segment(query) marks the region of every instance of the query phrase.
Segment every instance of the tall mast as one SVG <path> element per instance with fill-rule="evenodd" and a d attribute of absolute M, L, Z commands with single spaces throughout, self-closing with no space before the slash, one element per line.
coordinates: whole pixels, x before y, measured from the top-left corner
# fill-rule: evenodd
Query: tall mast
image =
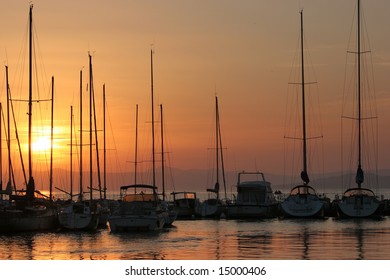
<path fill-rule="evenodd" d="M 217 194 L 217 200 L 219 197 L 219 148 L 220 150 L 219 143 L 219 136 L 220 138 L 219 131 L 219 117 L 218 102 L 218 98 L 219 97 L 215 96 L 215 107 L 216 105 L 215 111 L 216 117 L 215 115 L 216 121 L 216 128 L 215 126 L 216 132 L 215 131 L 216 135 L 216 179 L 215 190 Z"/>
<path fill-rule="evenodd" d="M 154 96 L 153 77 L 153 49 L 151 49 L 151 54 L 150 52 L 151 58 L 151 102 L 152 126 L 152 167 L 153 181 L 153 185 L 154 187 L 156 182 L 155 177 L 155 154 L 154 127 Z"/>
<path fill-rule="evenodd" d="M 50 181 L 49 185 L 50 191 L 50 201 L 52 201 L 52 197 L 53 179 L 53 142 L 54 124 L 54 76 L 52 76 L 52 88 L 51 107 L 51 143 L 50 162 Z"/>
<path fill-rule="evenodd" d="M 305 99 L 305 83 L 304 62 L 304 53 L 303 42 L 304 38 L 303 31 L 303 11 L 302 9 L 300 13 L 301 23 L 301 76 L 302 82 L 301 80 L 302 86 L 302 118 L 303 148 L 303 172 L 302 176 L 305 184 L 309 183 L 307 172 L 307 146 L 306 125 L 306 120 Z"/>
<path fill-rule="evenodd" d="M 224 163 L 223 151 L 222 147 L 223 147 L 222 143 L 221 130 L 220 123 L 219 112 L 219 108 L 218 111 L 218 126 L 219 144 L 220 149 L 221 163 L 222 176 L 224 187 L 225 201 L 227 198 L 226 180 L 225 172 Z M 217 194 L 219 199 L 219 191 Z"/>
<path fill-rule="evenodd" d="M 80 178 L 79 189 L 80 187 L 79 194 L 79 200 L 82 200 L 83 192 L 83 136 L 82 138 L 83 132 L 83 119 L 82 112 L 83 104 L 82 99 L 83 101 L 82 94 L 82 70 L 80 70 L 80 168 L 79 166 L 80 172 Z"/>
<path fill-rule="evenodd" d="M 33 182 L 31 182 L 33 172 L 32 171 L 32 151 L 31 147 L 32 143 L 32 39 L 32 13 L 33 5 L 30 5 L 29 20 L 29 91 L 28 112 L 28 151 L 29 173 L 29 184 Z"/>
<path fill-rule="evenodd" d="M 92 162 L 92 58 L 90 54 L 89 55 L 89 103 L 89 112 L 90 116 L 89 123 L 89 148 L 90 168 L 90 203 L 92 203 L 92 194 L 93 182 L 92 169 L 93 165 Z"/>
<path fill-rule="evenodd" d="M 94 91 L 93 84 L 91 84 L 92 90 L 93 110 L 94 122 L 94 130 L 95 140 L 95 144 L 96 150 L 95 148 L 96 154 L 97 173 L 98 181 L 98 187 L 100 198 L 101 200 L 102 198 L 102 192 L 100 168 L 100 162 L 98 140 L 97 120 L 96 117 L 96 107 Z"/>
<path fill-rule="evenodd" d="M 104 153 L 103 158 L 103 189 L 104 199 L 106 199 L 106 193 L 107 189 L 106 180 L 106 103 L 105 88 L 105 84 L 103 84 L 103 147 L 104 145 L 103 150 Z"/>
<path fill-rule="evenodd" d="M 0 101 L 0 185 L 1 201 L 3 197 L 2 190 L 3 192 L 3 187 L 2 165 L 2 127 L 1 123 L 2 109 L 2 104 Z"/>
<path fill-rule="evenodd" d="M 28 155 L 29 173 L 29 177 L 28 182 L 26 188 L 26 197 L 28 205 L 30 205 L 34 202 L 35 185 L 33 177 L 32 162 L 32 42 L 33 38 L 32 37 L 32 13 L 33 5 L 30 5 L 29 22 L 29 89 L 28 112 Z"/>
<path fill-rule="evenodd" d="M 7 105 L 7 130 L 8 134 L 7 139 L 8 157 L 8 176 L 9 176 L 8 180 L 8 184 L 12 185 L 11 184 L 12 177 L 11 172 L 11 156 L 10 147 L 11 149 L 10 142 L 10 105 L 9 107 L 10 97 L 9 87 L 8 76 L 8 66 L 6 66 L 6 81 Z"/>
<path fill-rule="evenodd" d="M 138 184 L 137 183 L 137 167 L 138 163 L 137 159 L 138 155 L 138 104 L 136 104 L 136 125 L 135 142 L 135 154 L 134 171 L 134 185 Z"/>
<path fill-rule="evenodd" d="M 358 51 L 357 49 L 358 61 L 358 71 L 357 75 L 358 83 L 357 93 L 358 97 L 358 166 L 356 182 L 357 182 L 359 188 L 361 187 L 361 183 L 363 183 L 364 179 L 363 175 L 363 171 L 361 167 L 362 142 L 361 139 L 361 120 L 362 122 L 361 115 L 361 68 L 361 52 L 360 39 L 361 41 L 360 34 L 360 0 L 358 0 L 358 6 L 357 27 L 357 45 Z"/>
<path fill-rule="evenodd" d="M 161 117 L 160 115 L 161 121 L 161 143 L 161 159 L 162 177 L 162 190 L 163 200 L 165 200 L 165 167 L 164 148 L 164 138 L 163 119 L 163 107 L 161 103 L 160 106 L 160 111 Z"/>
<path fill-rule="evenodd" d="M 73 106 L 71 106 L 70 125 L 70 193 L 71 201 L 73 198 L 73 160 Z"/>

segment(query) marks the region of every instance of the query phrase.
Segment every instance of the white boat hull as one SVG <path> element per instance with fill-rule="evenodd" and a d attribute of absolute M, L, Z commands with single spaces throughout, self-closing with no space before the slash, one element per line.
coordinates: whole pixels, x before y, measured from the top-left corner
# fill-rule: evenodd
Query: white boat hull
<path fill-rule="evenodd" d="M 379 202 L 376 198 L 368 196 L 352 196 L 348 197 L 343 197 L 338 204 L 341 216 L 345 217 L 360 218 L 369 217 L 375 214 L 379 206 Z"/>
<path fill-rule="evenodd" d="M 74 230 L 96 230 L 99 222 L 99 213 L 97 212 L 91 211 L 89 206 L 85 205 L 83 202 L 79 203 L 76 202 L 66 206 L 61 209 L 58 215 L 59 224 L 61 228 L 65 229 Z"/>
<path fill-rule="evenodd" d="M 309 194 L 310 195 L 291 195 L 286 198 L 281 204 L 281 209 L 282 207 L 283 214 L 289 217 L 302 217 L 300 218 L 308 217 L 312 217 L 319 216 L 323 215 L 324 202 L 318 196 Z"/>
<path fill-rule="evenodd" d="M 220 218 L 220 217 L 225 215 L 226 209 L 226 205 L 225 205 L 220 202 L 218 202 L 214 199 L 210 200 L 207 200 L 202 202 L 196 209 L 196 214 L 204 218 Z"/>
<path fill-rule="evenodd" d="M 60 213 L 58 218 L 59 218 L 60 227 L 65 229 L 76 230 L 80 230 L 89 229 L 91 230 L 96 229 L 98 224 L 99 218 L 98 214 L 89 214 L 69 213 Z"/>

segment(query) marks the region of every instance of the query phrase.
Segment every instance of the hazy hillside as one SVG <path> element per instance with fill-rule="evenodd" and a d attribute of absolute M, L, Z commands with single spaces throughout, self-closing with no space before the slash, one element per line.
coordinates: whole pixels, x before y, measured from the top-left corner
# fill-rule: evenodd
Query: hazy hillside
<path fill-rule="evenodd" d="M 165 186 L 167 194 L 173 191 L 190 191 L 205 192 L 207 188 L 212 188 L 215 183 L 215 175 L 211 174 L 212 171 L 196 169 L 191 170 L 173 169 L 165 174 Z M 310 176 L 312 180 L 310 183 L 319 193 L 325 193 L 330 194 L 341 193 L 347 188 L 342 186 L 342 178 L 341 173 L 331 173 L 320 175 L 314 174 Z M 387 197 L 390 197 L 390 170 L 382 170 L 377 177 L 378 183 L 378 188 L 375 183 L 370 184 L 370 180 L 371 174 L 367 171 L 365 175 L 366 179 L 363 187 L 367 187 L 371 188 L 380 195 L 383 194 Z M 111 173 L 107 174 L 107 187 L 110 192 L 119 192 L 119 187 L 123 185 L 134 184 L 134 174 L 130 172 L 128 173 Z M 273 190 L 280 190 L 288 193 L 292 186 L 300 183 L 298 178 L 294 178 L 295 182 L 291 179 L 279 174 L 271 174 L 265 173 L 266 180 L 271 182 Z M 69 171 L 61 170 L 56 170 L 53 172 L 54 180 L 53 186 L 69 190 L 70 188 L 70 178 Z M 225 173 L 226 177 L 227 192 L 235 192 L 235 186 L 237 182 L 237 176 L 239 171 L 229 171 Z M 38 189 L 41 186 L 48 186 L 48 173 L 42 173 L 36 172 L 35 179 Z M 137 176 L 138 183 L 142 183 L 151 184 L 152 182 L 150 173 L 142 173 Z M 79 187 L 79 175 L 76 171 L 73 176 L 73 184 L 74 192 L 77 192 Z M 89 174 L 84 172 L 84 190 L 87 190 L 89 183 Z M 159 171 L 156 174 L 156 185 L 161 189 L 161 175 Z M 344 178 L 350 177 L 351 181 L 350 186 L 354 187 L 354 174 L 344 175 Z M 98 177 L 94 173 L 93 180 L 94 187 L 98 186 Z M 101 175 L 101 183 L 103 186 L 103 175 Z M 344 182 L 348 181 L 344 179 Z M 221 184 L 222 188 L 222 179 Z"/>

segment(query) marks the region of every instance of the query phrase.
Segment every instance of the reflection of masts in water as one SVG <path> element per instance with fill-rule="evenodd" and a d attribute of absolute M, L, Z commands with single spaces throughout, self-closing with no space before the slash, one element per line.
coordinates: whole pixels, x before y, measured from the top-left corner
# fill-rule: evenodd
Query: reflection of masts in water
<path fill-rule="evenodd" d="M 364 229 L 361 228 L 361 225 L 359 225 L 359 227 L 355 229 L 355 233 L 357 238 L 357 243 L 358 255 L 357 259 L 363 260 L 364 258 L 363 244 L 364 236 Z"/>
<path fill-rule="evenodd" d="M 306 260 L 309 259 L 309 239 L 310 233 L 309 233 L 307 228 L 305 226 L 303 233 L 303 254 L 302 259 Z"/>

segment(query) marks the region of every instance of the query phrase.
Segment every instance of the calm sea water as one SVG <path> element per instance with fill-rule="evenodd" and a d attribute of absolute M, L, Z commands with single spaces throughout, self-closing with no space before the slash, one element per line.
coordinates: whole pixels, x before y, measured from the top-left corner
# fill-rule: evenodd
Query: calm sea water
<path fill-rule="evenodd" d="M 339 220 L 332 218 L 321 220 L 297 220 L 277 219 L 257 221 L 221 220 L 203 220 L 175 221 L 174 227 L 166 229 L 161 232 L 145 233 L 110 233 L 108 228 L 92 232 L 55 232 L 12 234 L 0 235 L 0 260 L 45 260 L 49 259 L 62 260 L 83 260 L 87 259 L 110 260 L 136 259 L 149 260 L 187 260 L 191 259 L 204 260 L 260 259 L 279 260 L 311 259 L 315 260 L 326 259 L 330 260 L 381 259 L 390 260 L 390 217 L 379 220 Z"/>

